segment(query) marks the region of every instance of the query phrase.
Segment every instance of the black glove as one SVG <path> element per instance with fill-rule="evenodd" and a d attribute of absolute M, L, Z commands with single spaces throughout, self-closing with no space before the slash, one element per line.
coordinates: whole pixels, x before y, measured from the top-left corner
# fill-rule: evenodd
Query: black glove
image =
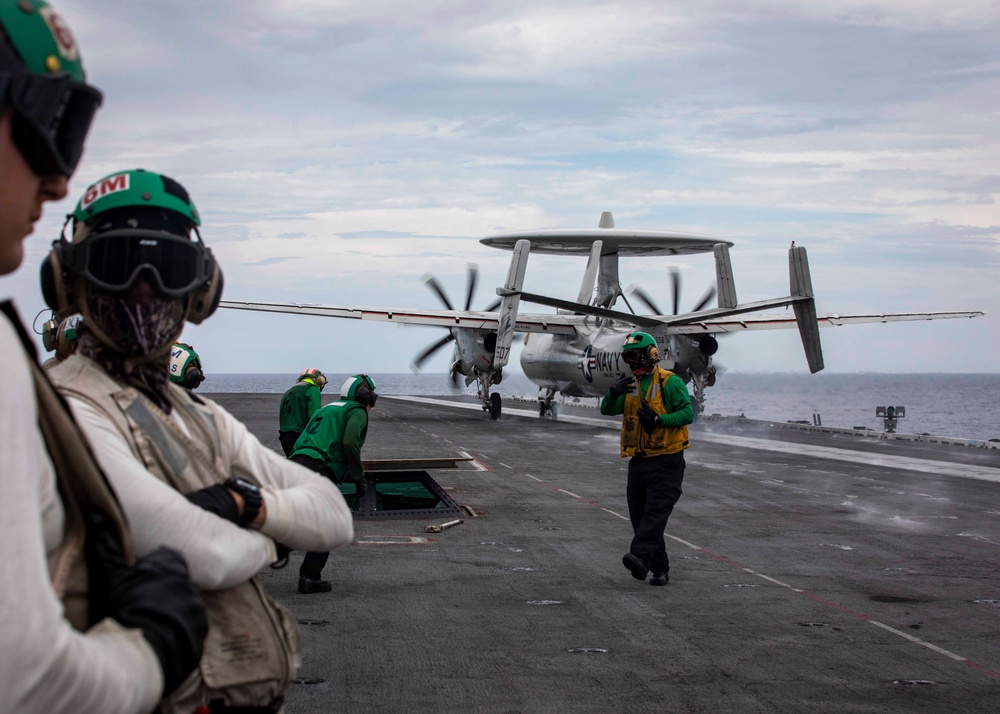
<path fill-rule="evenodd" d="M 184 495 L 188 500 L 197 506 L 237 525 L 241 525 L 241 518 L 238 506 L 229 488 L 223 484 L 217 484 Z"/>
<path fill-rule="evenodd" d="M 645 404 L 637 411 L 637 416 L 640 423 L 647 432 L 651 432 L 657 427 L 662 425 L 658 414 L 649 405 Z"/>
<path fill-rule="evenodd" d="M 121 545 L 109 520 L 102 513 L 88 512 L 87 552 L 90 578 L 91 618 L 94 622 L 105 617 L 111 617 L 125 627 L 140 629 L 157 656 L 164 676 L 164 697 L 174 691 L 199 664 L 208 627 L 203 601 L 198 587 L 190 580 L 186 562 L 179 552 L 162 546 L 130 566 L 124 560 Z"/>
<path fill-rule="evenodd" d="M 616 398 L 631 391 L 632 385 L 634 382 L 634 376 L 622 376 L 610 387 L 609 392 L 611 398 Z"/>

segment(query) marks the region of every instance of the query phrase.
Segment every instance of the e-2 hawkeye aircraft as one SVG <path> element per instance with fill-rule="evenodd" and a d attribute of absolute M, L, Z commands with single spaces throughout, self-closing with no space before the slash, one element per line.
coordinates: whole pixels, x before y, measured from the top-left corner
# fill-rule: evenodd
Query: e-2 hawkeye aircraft
<path fill-rule="evenodd" d="M 824 369 L 819 327 L 861 323 L 979 317 L 983 312 L 884 313 L 851 315 L 829 314 L 817 316 L 805 247 L 789 248 L 789 295 L 741 304 L 737 298 L 729 250 L 733 243 L 698 234 L 616 229 L 611 212 L 604 212 L 596 229 L 549 229 L 490 236 L 479 241 L 485 245 L 514 251 L 506 280 L 496 292 L 500 300 L 483 311 L 470 311 L 477 278 L 475 267 L 471 267 L 464 311 L 454 309 L 438 282 L 431 277 L 426 282 L 448 308 L 431 310 L 282 303 L 221 301 L 224 308 L 446 327 L 449 334 L 422 352 L 413 362 L 416 369 L 437 350 L 455 342 L 452 380 L 464 375 L 466 386 L 475 381 L 482 406 L 496 420 L 502 411 L 500 395 L 490 389 L 501 382 L 515 333 L 527 333 L 519 361 L 525 376 L 540 387 L 539 415 L 552 414 L 556 393 L 576 397 L 600 397 L 625 370 L 619 350 L 627 334 L 639 328 L 657 340 L 663 366 L 693 385 L 695 411 L 704 410 L 705 389 L 716 384 L 716 370 L 712 358 L 719 350 L 718 333 L 798 327 L 810 372 Z M 619 256 L 674 256 L 708 252 L 715 254 L 717 307 L 704 309 L 712 296 L 710 292 L 692 312 L 677 313 L 678 283 L 674 275 L 674 315 L 661 314 L 640 289 L 633 293 L 657 314 L 638 315 L 624 295 L 619 279 Z M 522 287 L 529 253 L 588 255 L 588 262 L 576 301 L 523 292 Z M 520 301 L 557 308 L 555 313 L 521 313 Z M 794 311 L 781 314 L 750 314 L 790 305 Z M 629 312 L 613 309 L 621 297 Z"/>

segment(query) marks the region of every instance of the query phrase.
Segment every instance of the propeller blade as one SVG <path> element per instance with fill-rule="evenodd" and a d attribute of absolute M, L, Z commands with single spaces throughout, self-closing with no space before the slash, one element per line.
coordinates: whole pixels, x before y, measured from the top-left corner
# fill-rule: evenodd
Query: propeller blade
<path fill-rule="evenodd" d="M 497 310 L 500 306 L 502 301 L 501 299 L 497 299 L 492 303 L 484 309 L 484 312 L 492 312 Z"/>
<path fill-rule="evenodd" d="M 411 368 L 415 371 L 419 371 L 424 363 L 437 351 L 455 339 L 453 335 L 449 332 L 447 336 L 429 346 L 423 351 L 415 357 L 411 364 Z"/>
<path fill-rule="evenodd" d="M 454 310 L 454 308 L 443 288 L 435 277 L 427 273 L 422 279 L 425 285 L 435 293 L 446 307 L 450 310 Z"/>
<path fill-rule="evenodd" d="M 633 286 L 630 293 L 646 305 L 654 314 L 659 315 L 664 314 L 654 302 L 650 296 L 641 288 L 637 286 Z"/>
<path fill-rule="evenodd" d="M 710 284 L 709 288 L 699 302 L 694 308 L 693 312 L 697 312 L 703 309 L 716 295 L 716 287 Z"/>
<path fill-rule="evenodd" d="M 476 264 L 470 263 L 468 266 L 467 292 L 464 310 L 468 311 L 470 310 L 477 285 L 479 272 Z"/>
<path fill-rule="evenodd" d="M 676 268 L 672 268 L 670 271 L 673 300 L 673 314 L 676 315 L 679 313 L 680 287 L 680 273 Z"/>

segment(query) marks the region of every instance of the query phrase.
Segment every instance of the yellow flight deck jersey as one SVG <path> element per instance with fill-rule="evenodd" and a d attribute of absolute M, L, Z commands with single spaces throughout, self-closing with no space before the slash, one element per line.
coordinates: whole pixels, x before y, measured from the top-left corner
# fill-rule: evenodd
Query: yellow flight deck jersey
<path fill-rule="evenodd" d="M 679 452 L 689 446 L 687 425 L 693 421 L 693 410 L 687 389 L 680 377 L 662 368 L 657 368 L 655 372 L 639 379 L 639 391 L 612 398 L 607 393 L 601 403 L 601 413 L 607 415 L 623 414 L 621 434 L 621 457 L 641 456 L 648 457 Z M 637 414 L 644 400 L 659 416 L 660 425 L 648 433 L 639 422 Z"/>

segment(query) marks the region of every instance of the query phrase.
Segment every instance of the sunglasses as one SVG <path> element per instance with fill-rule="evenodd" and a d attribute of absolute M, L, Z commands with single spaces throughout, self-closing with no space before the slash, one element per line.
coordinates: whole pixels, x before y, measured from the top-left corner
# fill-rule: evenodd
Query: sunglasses
<path fill-rule="evenodd" d="M 45 76 L 27 73 L 17 74 L 0 73 L 0 104 L 9 104 L 14 110 L 11 130 L 14 143 L 34 173 L 39 176 L 59 175 L 72 176 L 83 154 L 85 141 L 95 114 L 102 102 L 102 94 L 98 89 L 71 79 L 67 75 Z"/>
<path fill-rule="evenodd" d="M 90 236 L 79 243 L 67 244 L 64 249 L 64 265 L 71 272 L 79 275 L 91 285 L 110 292 L 123 292 L 132 286 L 143 272 L 150 273 L 155 286 L 163 296 L 174 298 L 182 297 L 204 285 L 212 276 L 212 253 L 203 243 L 157 231 L 137 229 L 118 229 Z"/>

